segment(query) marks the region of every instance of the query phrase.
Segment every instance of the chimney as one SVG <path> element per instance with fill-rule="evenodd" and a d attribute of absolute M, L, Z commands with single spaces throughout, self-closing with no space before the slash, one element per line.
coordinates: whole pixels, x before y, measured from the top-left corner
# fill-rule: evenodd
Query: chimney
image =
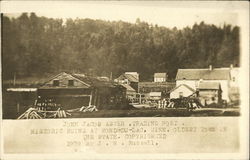
<path fill-rule="evenodd" d="M 212 65 L 209 65 L 209 69 L 210 71 L 213 70 L 213 69 Z"/>
<path fill-rule="evenodd" d="M 233 64 L 230 64 L 230 69 L 233 69 L 234 65 L 233 67 Z"/>

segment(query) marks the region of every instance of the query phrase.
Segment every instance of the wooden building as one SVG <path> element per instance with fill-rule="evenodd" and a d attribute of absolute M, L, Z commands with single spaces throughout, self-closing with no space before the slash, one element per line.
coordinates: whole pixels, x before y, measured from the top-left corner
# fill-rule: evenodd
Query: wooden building
<path fill-rule="evenodd" d="M 126 88 L 118 84 L 96 77 L 89 77 L 84 75 L 78 74 L 71 74 L 63 72 L 52 78 L 46 82 L 37 90 L 38 100 L 44 103 L 53 103 L 54 105 L 62 107 L 63 109 L 67 109 L 78 108 L 83 106 L 94 105 L 99 109 L 112 108 L 118 108 L 125 104 L 126 98 Z M 57 108 L 59 107 L 54 107 Z"/>
<path fill-rule="evenodd" d="M 121 75 L 113 81 L 117 82 L 121 84 L 125 84 L 130 85 L 137 93 L 138 91 L 139 75 L 137 72 L 125 72 L 125 73 Z"/>
<path fill-rule="evenodd" d="M 174 99 L 178 98 L 189 97 L 195 94 L 196 92 L 194 89 L 185 84 L 180 84 L 180 85 L 176 87 L 170 91 L 170 99 Z"/>
<path fill-rule="evenodd" d="M 133 89 L 130 85 L 126 84 L 119 84 L 122 86 L 125 88 L 126 88 L 126 98 L 129 100 L 135 99 L 136 98 L 136 94 L 137 94 L 134 88 Z"/>
<path fill-rule="evenodd" d="M 202 105 L 205 106 L 211 104 L 217 104 L 221 102 L 222 98 L 222 92 L 221 88 L 220 83 L 216 82 L 201 82 L 198 87 L 198 96 Z"/>

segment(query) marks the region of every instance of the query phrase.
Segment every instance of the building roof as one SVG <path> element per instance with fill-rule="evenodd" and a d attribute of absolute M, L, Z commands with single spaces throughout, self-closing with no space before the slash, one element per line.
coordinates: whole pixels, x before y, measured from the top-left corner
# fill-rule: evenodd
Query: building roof
<path fill-rule="evenodd" d="M 77 78 L 74 76 L 72 76 L 74 75 L 69 73 L 63 72 L 60 73 L 52 77 L 43 83 L 40 88 L 45 88 L 49 87 L 47 85 L 47 83 L 53 80 L 58 80 L 58 76 L 59 77 L 63 75 L 67 75 L 71 77 L 71 78 L 76 80 L 79 81 L 83 86 L 81 86 L 81 87 L 85 86 L 83 87 L 86 88 L 90 87 L 90 84 L 87 83 L 83 81 L 78 78 Z M 62 87 L 54 86 L 52 87 L 55 88 L 62 88 Z M 64 88 L 69 86 L 63 86 L 63 89 Z M 49 86 L 50 89 L 52 86 Z"/>
<path fill-rule="evenodd" d="M 201 82 L 198 87 L 198 89 L 210 89 L 219 90 L 220 88 L 220 83 L 218 82 Z"/>
<path fill-rule="evenodd" d="M 133 89 L 130 85 L 126 84 L 119 84 L 122 86 L 128 90 L 126 91 L 135 92 L 136 92 L 135 89 Z"/>
<path fill-rule="evenodd" d="M 230 78 L 230 70 L 228 69 L 223 69 L 217 68 L 219 69 L 211 69 L 213 70 L 205 69 L 178 69 L 177 75 L 176 76 L 176 80 L 184 80 L 182 79 L 191 80 L 201 80 L 199 79 L 208 80 L 229 80 Z"/>
<path fill-rule="evenodd" d="M 87 87 L 114 87 L 118 85 L 117 83 L 108 81 L 106 80 L 108 79 L 96 77 L 86 76 L 83 74 L 74 74 L 63 72 L 53 77 L 49 80 L 45 82 L 43 86 L 40 88 L 46 88 L 45 84 L 50 81 L 58 78 L 60 75 L 65 74 L 66 74 L 72 77 L 72 79 L 76 80 L 80 82 L 86 86 Z M 54 87 L 57 88 L 61 88 L 59 87 Z"/>
<path fill-rule="evenodd" d="M 166 78 L 166 75 L 168 74 L 164 73 L 154 73 L 154 77 L 157 78 Z"/>
<path fill-rule="evenodd" d="M 180 84 L 180 85 L 172 89 L 170 92 L 172 92 L 182 86 L 183 86 L 189 89 L 190 91 L 195 92 L 195 90 L 187 85 L 185 84 Z"/>
<path fill-rule="evenodd" d="M 86 76 L 84 75 L 74 74 L 70 74 L 74 77 L 90 85 L 90 86 L 101 87 L 101 86 L 114 87 L 115 83 L 108 81 L 105 79 L 97 77 Z"/>
<path fill-rule="evenodd" d="M 123 74 L 121 75 L 116 79 L 119 80 L 127 79 L 131 82 L 139 82 L 139 80 L 135 75 L 129 74 Z"/>

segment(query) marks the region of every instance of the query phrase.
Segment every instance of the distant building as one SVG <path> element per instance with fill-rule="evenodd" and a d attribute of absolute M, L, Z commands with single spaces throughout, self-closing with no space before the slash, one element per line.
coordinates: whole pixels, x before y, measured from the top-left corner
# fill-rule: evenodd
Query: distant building
<path fill-rule="evenodd" d="M 182 84 L 184 84 L 188 86 L 194 90 L 197 90 L 198 87 L 201 82 L 217 82 L 220 84 L 222 92 L 222 99 L 227 100 L 225 101 L 230 101 L 229 95 L 230 79 L 231 79 L 230 74 L 230 69 L 228 68 L 213 68 L 210 64 L 209 68 L 205 69 L 178 69 L 178 71 L 176 77 L 176 86 L 178 86 Z"/>
<path fill-rule="evenodd" d="M 160 92 L 151 92 L 145 95 L 147 96 L 145 98 L 149 100 L 161 100 L 162 96 L 162 93 Z"/>
<path fill-rule="evenodd" d="M 125 72 L 125 75 L 131 75 L 136 78 L 139 83 L 139 73 L 137 72 Z"/>
<path fill-rule="evenodd" d="M 154 82 L 166 82 L 167 78 L 167 74 L 165 73 L 155 73 L 154 76 Z"/>
<path fill-rule="evenodd" d="M 216 104 L 221 102 L 222 98 L 222 91 L 220 85 L 220 83 L 218 82 L 202 82 L 200 83 L 199 84 L 199 85 L 197 89 L 198 91 L 198 96 L 202 105 L 207 105 L 211 104 L 216 103 Z"/>
<path fill-rule="evenodd" d="M 136 93 L 138 90 L 139 74 L 136 72 L 125 72 L 125 73 L 121 75 L 113 81 L 120 83 L 121 84 L 126 84 L 130 85 L 134 90 L 135 88 Z"/>
<path fill-rule="evenodd" d="M 188 97 L 194 95 L 196 91 L 194 91 L 196 90 L 192 88 L 185 84 L 181 84 L 171 90 L 170 93 L 170 97 L 171 99 L 176 98 Z"/>

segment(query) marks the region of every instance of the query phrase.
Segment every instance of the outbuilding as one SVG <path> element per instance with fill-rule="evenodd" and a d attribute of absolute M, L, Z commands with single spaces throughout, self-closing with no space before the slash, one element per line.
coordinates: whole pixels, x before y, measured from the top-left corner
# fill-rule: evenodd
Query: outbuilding
<path fill-rule="evenodd" d="M 201 82 L 198 87 L 198 96 L 201 103 L 204 106 L 211 104 L 217 104 L 221 102 L 222 98 L 222 92 L 221 87 L 219 82 Z"/>
<path fill-rule="evenodd" d="M 170 91 L 170 99 L 180 98 L 184 97 L 188 97 L 194 95 L 195 95 L 196 91 L 192 88 L 185 84 L 180 84 L 180 85 L 176 87 Z"/>

